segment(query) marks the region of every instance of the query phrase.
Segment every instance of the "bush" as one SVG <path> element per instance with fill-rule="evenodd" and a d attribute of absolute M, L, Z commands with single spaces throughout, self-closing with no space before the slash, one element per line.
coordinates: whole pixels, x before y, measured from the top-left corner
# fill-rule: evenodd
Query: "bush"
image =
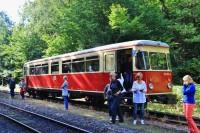
<path fill-rule="evenodd" d="M 196 58 L 192 58 L 191 60 L 188 60 L 181 64 L 177 67 L 175 67 L 173 68 L 174 82 L 176 84 L 182 84 L 182 77 L 185 75 L 189 75 L 187 74 L 191 75 L 196 83 L 200 84 L 200 59 Z"/>

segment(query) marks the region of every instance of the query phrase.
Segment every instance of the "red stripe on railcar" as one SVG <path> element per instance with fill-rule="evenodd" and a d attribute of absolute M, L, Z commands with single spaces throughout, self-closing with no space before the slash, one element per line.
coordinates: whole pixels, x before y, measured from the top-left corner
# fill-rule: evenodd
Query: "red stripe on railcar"
<path fill-rule="evenodd" d="M 31 88 L 37 88 L 50 89 L 54 89 L 58 90 L 62 84 L 63 82 L 63 76 L 66 75 L 67 75 L 68 79 L 69 85 L 70 90 L 74 90 L 93 91 L 104 91 L 104 88 L 107 83 L 109 83 L 109 73 L 75 73 L 77 74 L 69 73 L 71 74 L 66 74 L 50 75 L 41 75 L 27 76 L 28 87 Z"/>
<path fill-rule="evenodd" d="M 63 82 L 63 75 L 67 75 L 69 84 L 69 87 L 71 91 L 77 91 L 75 90 L 83 91 L 102 92 L 104 91 L 104 88 L 107 83 L 109 83 L 109 73 L 100 72 L 98 73 L 73 73 L 67 74 L 49 75 L 41 75 L 27 76 L 27 81 L 29 89 L 30 88 L 53 89 L 58 90 L 59 90 Z M 148 89 L 148 94 L 165 93 L 172 92 L 172 90 L 167 87 L 167 84 L 172 81 L 172 72 L 168 71 L 142 71 L 143 75 L 143 80 L 146 81 Z M 154 85 L 154 89 L 149 89 L 148 85 L 151 83 Z M 134 75 L 138 72 L 134 72 L 133 75 Z"/>

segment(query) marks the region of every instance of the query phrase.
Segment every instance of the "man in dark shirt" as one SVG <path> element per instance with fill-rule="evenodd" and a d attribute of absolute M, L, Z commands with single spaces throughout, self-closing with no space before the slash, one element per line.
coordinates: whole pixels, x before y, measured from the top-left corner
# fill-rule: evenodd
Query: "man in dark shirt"
<path fill-rule="evenodd" d="M 117 79 L 117 73 L 112 73 L 110 74 L 111 76 L 111 80 L 110 87 L 112 94 L 112 101 L 111 105 L 112 117 L 112 122 L 114 125 L 116 118 L 117 114 L 119 117 L 119 122 L 123 122 L 123 118 L 120 107 L 121 97 L 121 92 L 123 89 L 122 85 L 121 84 Z"/>
<path fill-rule="evenodd" d="M 11 98 L 14 98 L 15 95 L 14 90 L 16 86 L 16 83 L 13 77 L 11 77 L 8 81 L 10 92 Z"/>

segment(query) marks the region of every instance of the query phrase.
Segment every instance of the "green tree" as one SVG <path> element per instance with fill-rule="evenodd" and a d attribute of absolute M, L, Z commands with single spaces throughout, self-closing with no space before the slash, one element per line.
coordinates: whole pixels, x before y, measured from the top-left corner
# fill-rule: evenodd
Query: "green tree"
<path fill-rule="evenodd" d="M 3 44 L 8 44 L 9 42 L 9 38 L 11 34 L 11 31 L 13 24 L 12 22 L 7 15 L 7 14 L 2 11 L 0 13 L 0 45 Z"/>

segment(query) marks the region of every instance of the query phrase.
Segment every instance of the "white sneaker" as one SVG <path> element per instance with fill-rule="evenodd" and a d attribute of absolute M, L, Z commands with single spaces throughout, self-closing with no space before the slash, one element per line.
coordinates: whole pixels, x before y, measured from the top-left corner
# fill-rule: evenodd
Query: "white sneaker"
<path fill-rule="evenodd" d="M 133 123 L 133 125 L 136 125 L 137 124 L 137 120 L 134 120 Z"/>
<path fill-rule="evenodd" d="M 144 120 L 141 120 L 141 124 L 144 125 Z"/>
<path fill-rule="evenodd" d="M 119 121 L 119 116 L 116 116 L 116 121 Z"/>
<path fill-rule="evenodd" d="M 109 120 L 112 121 L 112 117 L 110 117 Z"/>

